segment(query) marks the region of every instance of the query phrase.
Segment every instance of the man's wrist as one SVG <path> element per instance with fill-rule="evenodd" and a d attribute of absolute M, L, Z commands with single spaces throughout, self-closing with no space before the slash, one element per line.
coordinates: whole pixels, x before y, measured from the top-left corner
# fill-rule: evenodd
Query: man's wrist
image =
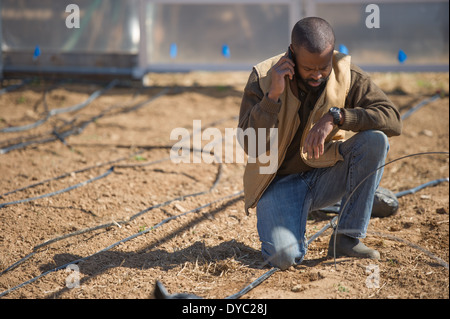
<path fill-rule="evenodd" d="M 344 112 L 341 110 L 340 115 L 340 121 L 338 125 L 341 126 L 344 124 L 345 118 Z"/>
<path fill-rule="evenodd" d="M 267 95 L 267 97 L 273 101 L 274 102 L 278 102 L 280 95 L 278 94 L 272 93 L 274 92 L 269 91 Z"/>
<path fill-rule="evenodd" d="M 343 113 L 340 108 L 336 107 L 331 107 L 328 113 L 332 119 L 332 123 L 339 126 L 343 124 L 344 116 L 343 118 Z"/>
<path fill-rule="evenodd" d="M 281 108 L 281 103 L 279 99 L 277 100 L 279 101 L 275 101 L 269 98 L 268 93 L 266 93 L 264 97 L 260 102 L 260 105 L 261 109 L 267 112 L 272 113 L 279 113 L 279 112 Z"/>

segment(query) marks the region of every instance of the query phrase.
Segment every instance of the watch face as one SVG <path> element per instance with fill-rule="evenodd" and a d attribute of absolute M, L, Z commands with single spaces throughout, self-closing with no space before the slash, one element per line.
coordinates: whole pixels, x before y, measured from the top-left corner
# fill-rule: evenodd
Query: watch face
<path fill-rule="evenodd" d="M 333 121 L 336 126 L 340 121 L 340 109 L 336 107 L 331 107 L 333 108 L 330 108 L 329 112 L 333 117 Z"/>

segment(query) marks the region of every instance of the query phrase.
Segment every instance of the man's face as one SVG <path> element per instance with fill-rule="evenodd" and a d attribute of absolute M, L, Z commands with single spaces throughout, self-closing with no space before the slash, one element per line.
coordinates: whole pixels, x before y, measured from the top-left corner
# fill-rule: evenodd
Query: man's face
<path fill-rule="evenodd" d="M 332 68 L 333 47 L 330 44 L 330 47 L 321 53 L 311 53 L 306 49 L 302 47 L 296 49 L 295 55 L 296 59 L 296 67 L 297 71 L 301 78 L 308 87 L 309 88 L 315 90 L 319 89 L 327 80 L 331 72 Z"/>

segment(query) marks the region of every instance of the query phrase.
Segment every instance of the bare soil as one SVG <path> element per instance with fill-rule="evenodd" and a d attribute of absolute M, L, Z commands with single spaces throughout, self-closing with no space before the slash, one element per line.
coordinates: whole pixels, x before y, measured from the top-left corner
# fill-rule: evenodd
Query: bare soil
<path fill-rule="evenodd" d="M 0 134 L 0 148 L 4 150 L 14 145 L 19 147 L 0 155 L 0 205 L 55 192 L 88 181 L 76 188 L 47 197 L 0 207 L 0 273 L 0 291 L 5 299 L 152 298 L 155 281 L 160 280 L 171 293 L 190 293 L 206 298 L 221 299 L 236 293 L 270 269 L 263 266 L 254 210 L 247 216 L 243 209 L 242 182 L 244 163 L 173 163 L 169 158 L 170 149 L 179 140 L 170 140 L 170 134 L 174 128 L 185 128 L 191 132 L 194 120 L 201 120 L 202 127 L 236 128 L 243 88 L 249 74 L 245 72 L 221 73 L 196 72 L 187 74 L 149 74 L 146 79 L 146 88 L 135 84 L 115 86 L 78 111 L 56 114 L 34 129 Z M 241 298 L 250 299 L 300 299 L 305 298 L 372 299 L 449 299 L 449 273 L 445 266 L 449 261 L 449 184 L 443 183 L 400 198 L 397 215 L 384 218 L 372 218 L 365 243 L 381 252 L 380 261 L 345 258 L 326 258 L 331 228 L 312 243 L 303 264 L 276 273 Z M 436 151 L 449 152 L 449 74 L 387 74 L 372 74 L 375 82 L 382 87 L 403 113 L 440 89 L 442 97 L 426 105 L 405 120 L 403 135 L 390 139 L 389 161 L 409 154 Z M 0 129 L 31 124 L 43 118 L 48 110 L 78 105 L 107 84 L 66 82 L 35 79 L 23 87 L 0 95 Z M 421 155 L 394 162 L 386 167 L 381 185 L 396 193 L 449 175 L 449 155 Z M 331 213 L 315 212 L 309 217 L 307 235 L 312 236 L 335 216 Z M 83 258 L 78 264 L 79 274 L 63 266 Z M 31 256 L 11 269 L 7 268 L 33 252 Z M 41 141 L 24 147 L 20 142 Z M 140 104 L 162 92 L 161 96 L 149 102 Z M 3 87 L 11 85 L 15 81 L 4 81 Z M 16 287 L 39 275 L 35 281 Z M 47 241 L 69 234 L 73 236 Z M 130 238 L 115 246 L 110 246 L 126 238 Z M 78 275 L 79 287 L 73 287 Z M 379 282 L 373 281 L 379 271 Z"/>

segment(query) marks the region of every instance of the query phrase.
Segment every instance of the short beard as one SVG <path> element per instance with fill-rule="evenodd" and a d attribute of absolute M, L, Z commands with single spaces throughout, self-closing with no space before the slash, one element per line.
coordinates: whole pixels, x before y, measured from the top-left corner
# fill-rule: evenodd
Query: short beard
<path fill-rule="evenodd" d="M 316 87 L 309 85 L 309 81 L 315 81 L 311 79 L 304 80 L 306 79 L 301 78 L 301 80 L 305 86 L 306 87 L 307 87 L 309 91 L 313 92 L 317 92 L 322 90 L 325 86 L 329 77 L 328 75 L 326 78 L 319 79 L 320 85 Z"/>

